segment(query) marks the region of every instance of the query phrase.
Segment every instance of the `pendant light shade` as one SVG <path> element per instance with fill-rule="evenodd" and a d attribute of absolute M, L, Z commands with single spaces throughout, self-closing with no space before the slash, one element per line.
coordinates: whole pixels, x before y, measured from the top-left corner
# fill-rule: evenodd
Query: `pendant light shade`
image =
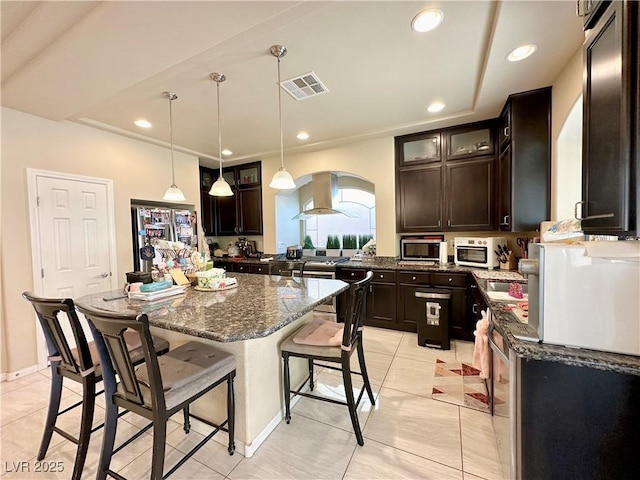
<path fill-rule="evenodd" d="M 274 175 L 269 186 L 275 189 L 283 189 L 285 190 L 297 188 L 291 175 L 286 170 L 284 166 L 283 135 L 282 116 L 281 93 L 280 66 L 280 59 L 287 54 L 287 49 L 281 45 L 273 45 L 270 49 L 270 53 L 277 58 L 278 64 L 278 80 L 277 84 L 278 92 L 279 119 L 280 125 L 280 148 L 281 166 L 279 169 Z"/>
<path fill-rule="evenodd" d="M 226 79 L 225 75 L 220 73 L 213 73 L 209 75 L 211 79 L 216 82 L 216 94 L 217 112 L 218 134 L 219 157 L 220 169 L 220 173 L 218 178 L 209 191 L 209 195 L 216 196 L 234 196 L 230 186 L 224 178 L 222 170 L 222 149 L 221 134 L 220 111 L 220 96 L 219 91 L 220 87 L 220 83 L 225 81 Z"/>
<path fill-rule="evenodd" d="M 172 107 L 172 101 L 177 99 L 177 94 L 170 92 L 163 92 L 163 94 L 169 101 L 170 132 L 171 157 L 172 179 L 172 184 L 166 191 L 163 197 L 164 201 L 178 202 L 185 201 L 186 199 L 183 193 L 177 186 L 175 182 L 174 148 L 173 139 L 173 130 Z"/>

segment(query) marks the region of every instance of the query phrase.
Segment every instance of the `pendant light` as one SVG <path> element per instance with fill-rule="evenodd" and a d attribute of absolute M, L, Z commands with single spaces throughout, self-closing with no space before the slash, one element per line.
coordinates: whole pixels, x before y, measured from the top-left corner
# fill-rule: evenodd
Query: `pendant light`
<path fill-rule="evenodd" d="M 213 73 L 209 75 L 211 79 L 216 82 L 217 119 L 218 125 L 218 141 L 219 151 L 220 173 L 218 178 L 209 191 L 209 195 L 216 196 L 234 196 L 230 186 L 224 178 L 222 170 L 222 149 L 221 134 L 220 111 L 220 95 L 219 93 L 220 83 L 226 80 L 225 75 L 220 73 Z"/>
<path fill-rule="evenodd" d="M 274 175 L 269 186 L 275 189 L 294 189 L 296 186 L 291 175 L 286 170 L 284 166 L 283 136 L 282 117 L 281 92 L 280 69 L 280 59 L 287 54 L 287 49 L 281 45 L 272 45 L 269 52 L 278 59 L 278 102 L 279 110 L 280 132 L 280 150 L 281 166 L 277 172 Z"/>
<path fill-rule="evenodd" d="M 178 98 L 176 94 L 172 92 L 163 92 L 163 95 L 169 99 L 170 132 L 171 155 L 172 177 L 172 184 L 166 191 L 162 198 L 166 201 L 177 202 L 185 201 L 186 199 L 183 193 L 177 186 L 175 182 L 174 150 L 173 137 L 173 130 L 172 107 L 172 101 Z"/>

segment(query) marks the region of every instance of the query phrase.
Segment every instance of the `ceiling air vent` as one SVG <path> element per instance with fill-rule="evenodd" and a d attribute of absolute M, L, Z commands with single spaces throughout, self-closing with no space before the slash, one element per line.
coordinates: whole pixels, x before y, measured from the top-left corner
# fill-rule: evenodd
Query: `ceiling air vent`
<path fill-rule="evenodd" d="M 328 91 L 327 87 L 323 84 L 314 72 L 308 72 L 308 73 L 289 79 L 282 81 L 281 85 L 284 90 L 297 100 L 300 100 L 319 95 Z"/>

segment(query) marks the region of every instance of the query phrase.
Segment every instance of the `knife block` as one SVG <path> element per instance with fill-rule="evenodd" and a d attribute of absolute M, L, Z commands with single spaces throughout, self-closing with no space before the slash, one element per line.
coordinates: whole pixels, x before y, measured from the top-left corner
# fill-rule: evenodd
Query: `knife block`
<path fill-rule="evenodd" d="M 517 268 L 517 261 L 516 257 L 512 251 L 511 250 L 508 254 L 507 261 L 506 263 L 500 263 L 500 269 L 503 270 L 516 270 Z"/>

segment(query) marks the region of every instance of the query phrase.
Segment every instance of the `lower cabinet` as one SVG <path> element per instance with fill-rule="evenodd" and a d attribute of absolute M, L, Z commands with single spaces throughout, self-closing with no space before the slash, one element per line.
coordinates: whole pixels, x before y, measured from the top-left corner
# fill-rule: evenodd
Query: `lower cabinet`
<path fill-rule="evenodd" d="M 449 307 L 449 334 L 452 339 L 473 340 L 473 327 L 475 323 L 467 303 L 469 287 L 472 281 L 467 273 L 450 273 L 419 271 L 374 270 L 374 277 L 370 285 L 365 310 L 365 325 L 417 333 L 418 320 L 425 317 L 424 305 L 415 295 L 416 291 L 431 287 L 451 292 Z M 337 278 L 350 283 L 360 280 L 366 275 L 366 269 L 339 268 L 337 274 Z M 345 292 L 338 297 L 337 306 L 339 321 L 345 321 L 347 296 Z"/>
<path fill-rule="evenodd" d="M 364 313 L 364 325 L 386 328 L 396 329 L 396 287 L 395 272 L 388 270 L 373 270 L 374 277 L 369 287 Z M 366 275 L 367 269 L 347 269 L 338 269 L 336 277 L 348 283 L 352 283 L 363 279 Z M 338 321 L 344 322 L 346 314 L 348 292 L 344 292 L 337 297 L 337 313 Z"/>

